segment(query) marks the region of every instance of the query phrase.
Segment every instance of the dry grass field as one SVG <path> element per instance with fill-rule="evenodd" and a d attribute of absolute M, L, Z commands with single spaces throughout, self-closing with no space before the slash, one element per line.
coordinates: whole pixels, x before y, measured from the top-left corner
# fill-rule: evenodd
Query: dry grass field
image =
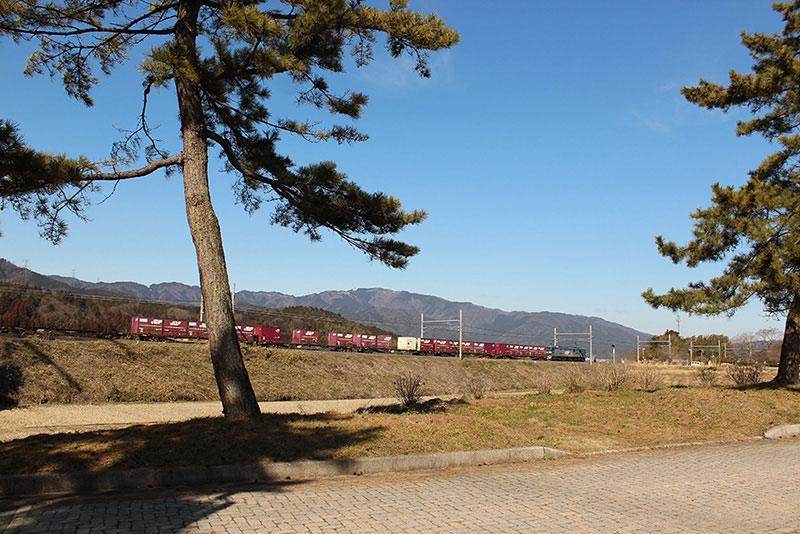
<path fill-rule="evenodd" d="M 247 347 L 244 354 L 259 400 L 393 397 L 393 382 L 402 374 L 414 373 L 423 379 L 423 395 L 457 395 L 461 400 L 430 403 L 412 408 L 392 407 L 344 415 L 265 415 L 251 422 L 232 422 L 219 418 L 200 418 L 179 423 L 140 425 L 121 429 L 37 436 L 0 443 L 0 475 L 162 466 L 207 465 L 391 455 L 460 450 L 542 445 L 579 452 L 683 442 L 736 439 L 759 435 L 774 425 L 800 423 L 800 389 L 734 388 L 721 370 L 714 386 L 702 385 L 697 369 L 634 365 L 621 366 L 517 361 L 465 360 L 386 354 L 343 353 Z M 0 367 L 20 369 L 18 388 L 12 395 L 20 405 L 47 403 L 93 403 L 216 400 L 216 389 L 204 345 L 140 343 L 109 341 L 51 341 L 32 339 L 0 339 Z M 774 376 L 773 370 L 763 373 L 762 382 Z M 517 395 L 502 394 L 511 391 L 525 391 Z"/>
<path fill-rule="evenodd" d="M 53 403 L 158 402 L 206 400 L 219 400 L 206 344 L 200 343 L 166 343 L 98 340 L 82 341 L 0 337 L 0 366 L 19 372 L 19 383 L 5 386 L 8 396 L 19 406 Z M 469 359 L 460 362 L 453 358 L 347 352 L 313 351 L 243 346 L 244 357 L 258 399 L 262 401 L 390 397 L 394 395 L 393 383 L 401 374 L 412 373 L 423 378 L 425 395 L 469 395 L 470 385 L 480 381 L 489 392 L 566 389 L 576 381 L 585 389 L 599 388 L 589 365 L 580 363 Z M 698 383 L 694 368 L 655 367 L 660 385 L 692 385 Z"/>

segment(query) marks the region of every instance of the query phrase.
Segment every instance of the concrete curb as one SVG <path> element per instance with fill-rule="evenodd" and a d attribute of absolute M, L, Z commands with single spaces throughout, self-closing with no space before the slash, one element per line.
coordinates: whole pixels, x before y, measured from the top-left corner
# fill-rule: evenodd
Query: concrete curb
<path fill-rule="evenodd" d="M 793 425 L 782 425 L 774 427 L 764 433 L 764 438 L 769 439 L 792 438 L 800 436 L 800 424 L 795 424 Z"/>
<path fill-rule="evenodd" d="M 69 494 L 149 488 L 162 488 L 180 486 L 193 486 L 221 483 L 277 482 L 286 480 L 426 470 L 536 461 L 541 459 L 572 456 L 572 453 L 546 447 L 531 447 L 489 450 L 465 451 L 400 456 L 313 461 L 283 462 L 263 464 L 168 468 L 147 468 L 128 470 L 0 477 L 0 497 L 51 494 Z"/>

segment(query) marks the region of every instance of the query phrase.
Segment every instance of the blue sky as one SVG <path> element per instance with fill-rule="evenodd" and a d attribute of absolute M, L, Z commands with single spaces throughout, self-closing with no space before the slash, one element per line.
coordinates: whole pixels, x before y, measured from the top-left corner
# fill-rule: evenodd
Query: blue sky
<path fill-rule="evenodd" d="M 379 287 L 423 293 L 508 310 L 547 311 L 596 316 L 654 334 L 676 326 L 675 314 L 646 306 L 639 294 L 649 286 L 660 292 L 717 274 L 721 265 L 689 269 L 659 256 L 652 240 L 659 234 L 683 244 L 690 238 L 692 210 L 709 204 L 711 183 L 739 184 L 772 148 L 760 138 L 735 138 L 735 121 L 747 115 L 700 109 L 684 101 L 678 90 L 701 79 L 725 83 L 729 69 L 748 71 L 752 61 L 738 39 L 741 31 L 775 32 L 783 26 L 767 0 L 557 2 L 509 1 L 490 11 L 486 3 L 457 0 L 412 0 L 411 8 L 439 14 L 463 36 L 459 46 L 431 56 L 432 79 L 418 79 L 408 58 L 395 60 L 380 52 L 371 65 L 330 79 L 334 88 L 364 91 L 371 100 L 357 127 L 371 139 L 358 145 L 314 144 L 284 137 L 280 146 L 298 164 L 331 160 L 363 187 L 396 195 L 407 209 L 426 209 L 430 218 L 399 236 L 423 249 L 403 272 L 372 262 L 331 234 L 313 245 L 303 236 L 269 224 L 269 206 L 250 217 L 234 202 L 229 180 L 212 159 L 212 195 L 221 221 L 229 273 L 237 289 L 278 291 L 298 295 L 326 290 Z M 185 219 L 181 178 L 159 175 L 120 184 L 113 196 L 89 209 L 90 223 L 71 220 L 70 236 L 56 248 L 39 238 L 34 223 L 20 221 L 9 209 L 0 213 L 0 256 L 45 274 L 73 275 L 86 280 L 197 283 L 196 259 Z M 59 82 L 46 76 L 26 78 L 21 74 L 30 47 L 0 40 L 0 116 L 18 122 L 28 142 L 39 149 L 104 160 L 122 128 L 133 128 L 141 107 L 141 81 L 133 63 L 119 68 L 92 93 L 97 104 L 90 109 L 66 96 Z M 781 320 L 769 320 L 756 304 L 728 319 L 681 316 L 681 334 L 739 333 L 783 326 Z M 177 149 L 175 96 L 170 88 L 151 97 L 150 116 L 166 146 Z M 295 104 L 292 85 L 278 81 L 270 101 L 276 116 L 341 122 Z"/>

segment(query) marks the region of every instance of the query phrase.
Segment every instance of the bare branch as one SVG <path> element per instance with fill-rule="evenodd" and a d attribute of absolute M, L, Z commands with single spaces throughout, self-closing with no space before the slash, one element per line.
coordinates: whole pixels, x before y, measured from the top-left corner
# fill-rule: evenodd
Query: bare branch
<path fill-rule="evenodd" d="M 85 180 L 100 181 L 113 181 L 140 177 L 145 176 L 159 169 L 174 165 L 178 165 L 183 163 L 183 152 L 173 157 L 154 161 L 142 168 L 133 170 L 108 173 L 94 173 L 85 175 L 81 178 Z"/>

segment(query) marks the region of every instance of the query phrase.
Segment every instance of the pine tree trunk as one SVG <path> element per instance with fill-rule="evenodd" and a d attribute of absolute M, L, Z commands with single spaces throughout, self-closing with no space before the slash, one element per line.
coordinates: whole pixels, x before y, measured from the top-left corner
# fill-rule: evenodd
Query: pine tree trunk
<path fill-rule="evenodd" d="M 197 255 L 201 286 L 208 329 L 210 353 L 225 417 L 235 419 L 245 419 L 257 416 L 260 412 L 243 360 L 235 328 L 230 289 L 219 224 L 211 202 L 208 178 L 208 150 L 204 132 L 205 124 L 199 87 L 180 73 L 175 79 L 181 122 L 183 145 L 183 171 L 187 216 Z M 198 54 L 195 46 L 198 6 L 195 2 L 182 1 L 179 6 L 176 27 L 176 41 L 183 53 L 194 62 Z"/>
<path fill-rule="evenodd" d="M 795 296 L 787 316 L 777 376 L 772 380 L 772 384 L 778 386 L 784 386 L 800 383 L 800 295 Z"/>

